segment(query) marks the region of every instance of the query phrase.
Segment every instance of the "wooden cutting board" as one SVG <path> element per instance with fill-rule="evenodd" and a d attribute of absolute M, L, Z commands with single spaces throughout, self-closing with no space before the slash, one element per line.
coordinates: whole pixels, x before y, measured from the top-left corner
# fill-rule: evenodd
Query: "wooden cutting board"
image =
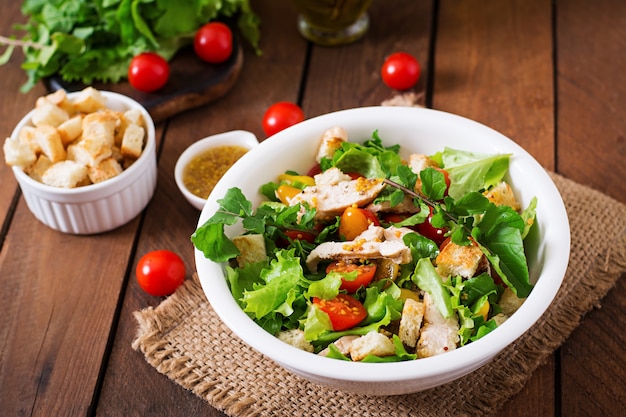
<path fill-rule="evenodd" d="M 126 81 L 118 83 L 94 83 L 93 87 L 101 90 L 117 92 L 128 96 L 139 102 L 148 110 L 155 122 L 162 121 L 176 114 L 214 101 L 222 97 L 233 87 L 239 76 L 243 65 L 243 51 L 238 36 L 233 36 L 233 51 L 231 57 L 223 63 L 217 64 L 209 64 L 199 59 L 195 54 L 191 46 L 181 49 L 170 62 L 170 77 L 165 87 L 154 93 L 144 93 L 136 90 Z M 76 83 L 69 83 L 58 77 L 50 77 L 44 81 L 48 90 L 55 91 L 62 88 L 69 92 L 84 89 L 86 84 Z"/>

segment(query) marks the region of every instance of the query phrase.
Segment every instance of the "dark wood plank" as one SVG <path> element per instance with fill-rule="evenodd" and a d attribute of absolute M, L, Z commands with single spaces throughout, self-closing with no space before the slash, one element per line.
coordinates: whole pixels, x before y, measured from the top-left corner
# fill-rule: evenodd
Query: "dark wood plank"
<path fill-rule="evenodd" d="M 546 168 L 554 168 L 553 80 L 550 1 L 543 0 L 500 2 L 475 0 L 444 2 L 440 3 L 435 60 L 433 107 L 468 117 L 490 126 L 508 136 L 526 149 Z M 554 377 L 554 362 L 551 361 L 536 371 L 523 390 L 504 406 L 499 416 L 553 415 L 555 398 Z"/>
<path fill-rule="evenodd" d="M 625 114 L 626 104 L 626 64 L 622 58 L 626 52 L 626 3 L 618 0 L 604 0 L 589 2 L 582 0 L 557 1 L 557 36 L 558 44 L 557 59 L 558 81 L 558 170 L 570 178 L 593 187 L 626 203 L 626 118 Z"/>
<path fill-rule="evenodd" d="M 253 132 L 261 141 L 264 137 L 261 122 L 265 108 L 275 101 L 287 100 L 296 101 L 305 59 L 306 44 L 295 31 L 295 12 L 278 10 L 282 7 L 275 2 L 267 0 L 254 5 L 262 20 L 263 27 L 261 45 L 264 54 L 259 57 L 250 50 L 246 51 L 244 66 L 238 82 L 228 94 L 218 101 L 175 117 L 168 122 L 159 167 L 158 187 L 153 202 L 147 211 L 137 248 L 134 265 L 139 257 L 148 251 L 161 248 L 173 250 L 180 254 L 185 261 L 189 275 L 194 271 L 193 252 L 189 238 L 196 226 L 199 212 L 187 203 L 176 187 L 173 177 L 174 166 L 178 156 L 188 145 L 205 136 L 235 129 L 244 129 Z M 132 313 L 137 310 L 158 304 L 163 299 L 147 295 L 137 286 L 132 270 L 116 335 L 98 403 L 97 412 L 101 416 L 188 415 L 221 416 L 220 412 L 212 408 L 204 401 L 170 381 L 147 364 L 142 354 L 131 349 L 137 325 Z M 291 31 L 285 22 L 293 21 L 293 36 L 287 36 Z M 142 395 L 136 395 L 138 385 Z"/>
<path fill-rule="evenodd" d="M 626 111 L 626 85 L 624 76 L 626 64 L 615 57 L 623 57 L 626 51 L 626 4 L 618 0 L 603 0 L 591 3 L 579 0 L 556 2 L 558 93 L 558 150 L 558 171 L 577 181 L 591 186 L 626 203 Z M 621 416 L 626 406 L 626 395 L 623 382 L 626 378 L 626 355 L 624 350 L 623 315 L 625 304 L 623 296 L 625 286 L 623 278 L 601 303 L 602 308 L 591 312 L 584 320 L 561 349 L 562 379 L 563 396 L 561 400 L 563 416 Z"/>

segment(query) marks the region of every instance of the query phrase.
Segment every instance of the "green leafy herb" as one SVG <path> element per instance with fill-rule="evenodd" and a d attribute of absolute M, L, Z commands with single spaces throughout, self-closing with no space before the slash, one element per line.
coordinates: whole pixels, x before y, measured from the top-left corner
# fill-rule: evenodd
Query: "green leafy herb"
<path fill-rule="evenodd" d="M 22 91 L 28 91 L 42 78 L 60 74 L 66 82 L 78 81 L 89 84 L 97 80 L 105 82 L 117 82 L 126 77 L 129 63 L 134 56 L 145 51 L 157 52 L 168 60 L 182 47 L 191 43 L 196 30 L 209 21 L 219 19 L 234 19 L 243 36 L 258 52 L 259 30 L 259 18 L 251 9 L 249 0 L 97 0 L 93 1 L 73 0 L 25 0 L 22 6 L 22 13 L 28 17 L 27 23 L 14 28 L 26 32 L 21 39 L 0 37 L 0 43 L 8 46 L 0 58 L 0 65 L 6 63 L 16 46 L 22 46 L 24 53 L 23 67 L 29 79 L 22 87 Z"/>

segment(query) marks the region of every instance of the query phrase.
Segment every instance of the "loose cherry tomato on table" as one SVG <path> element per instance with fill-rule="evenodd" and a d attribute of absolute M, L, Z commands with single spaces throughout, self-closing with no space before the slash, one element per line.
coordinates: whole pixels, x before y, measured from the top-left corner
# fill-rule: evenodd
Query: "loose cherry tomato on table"
<path fill-rule="evenodd" d="M 342 282 L 340 289 L 345 290 L 349 293 L 354 293 L 362 286 L 366 286 L 370 284 L 375 275 L 377 267 L 376 264 L 358 264 L 346 263 L 339 261 L 337 261 L 330 264 L 326 269 L 326 274 L 333 272 L 341 274 L 348 274 L 356 271 L 357 275 L 355 279 L 350 281 L 342 278 Z"/>
<path fill-rule="evenodd" d="M 150 52 L 145 52 L 136 56 L 131 60 L 128 71 L 128 78 L 131 85 L 136 89 L 143 92 L 153 92 L 162 88 L 168 82 L 170 71 L 168 62 L 158 54 Z"/>
<path fill-rule="evenodd" d="M 183 282 L 185 278 L 186 270 L 183 260 L 174 252 L 167 250 L 156 250 L 145 254 L 139 261 L 136 268 L 136 274 L 137 280 L 141 288 L 146 292 L 154 296 L 163 296 L 172 294 Z"/>
<path fill-rule="evenodd" d="M 225 61 L 231 56 L 233 47 L 233 38 L 231 29 L 226 24 L 219 22 L 210 22 L 198 29 L 194 37 L 194 51 L 201 59 L 207 62 L 217 64 Z"/>
<path fill-rule="evenodd" d="M 341 237 L 347 240 L 352 240 L 366 230 L 367 230 L 370 224 L 381 225 L 376 215 L 368 210 L 353 206 L 345 209 L 339 221 L 339 227 L 338 232 Z"/>
<path fill-rule="evenodd" d="M 384 83 L 389 87 L 396 90 L 406 90 L 414 86 L 418 81 L 421 71 L 418 61 L 411 55 L 405 52 L 397 52 L 388 56 L 384 62 L 380 72 Z"/>
<path fill-rule="evenodd" d="M 356 326 L 367 316 L 367 312 L 364 306 L 356 299 L 348 295 L 340 293 L 334 299 L 330 300 L 321 299 L 314 297 L 312 301 L 319 308 L 328 315 L 334 331 L 340 331 L 349 329 Z"/>
<path fill-rule="evenodd" d="M 262 122 L 263 129 L 268 137 L 304 120 L 304 112 L 297 104 L 285 101 L 273 104 L 266 110 Z"/>

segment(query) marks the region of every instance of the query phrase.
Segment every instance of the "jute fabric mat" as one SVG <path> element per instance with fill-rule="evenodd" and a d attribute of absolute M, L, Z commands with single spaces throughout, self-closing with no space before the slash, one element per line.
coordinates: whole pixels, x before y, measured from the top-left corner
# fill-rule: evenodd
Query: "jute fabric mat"
<path fill-rule="evenodd" d="M 132 347 L 144 354 L 146 360 L 160 372 L 230 416 L 242 417 L 263 416 L 410 416 L 417 417 L 470 416 L 492 416 L 513 395 L 521 390 L 531 375 L 564 341 L 577 326 L 584 314 L 593 308 L 626 271 L 626 206 L 600 193 L 555 174 L 551 174 L 564 199 L 569 217 L 572 236 L 570 263 L 562 287 L 548 310 L 532 328 L 489 363 L 476 371 L 444 386 L 415 394 L 383 397 L 348 394 L 325 388 L 289 373 L 243 343 L 222 323 L 206 299 L 196 278 L 189 279 L 179 290 L 155 308 L 150 307 L 135 313 L 139 329 Z"/>

